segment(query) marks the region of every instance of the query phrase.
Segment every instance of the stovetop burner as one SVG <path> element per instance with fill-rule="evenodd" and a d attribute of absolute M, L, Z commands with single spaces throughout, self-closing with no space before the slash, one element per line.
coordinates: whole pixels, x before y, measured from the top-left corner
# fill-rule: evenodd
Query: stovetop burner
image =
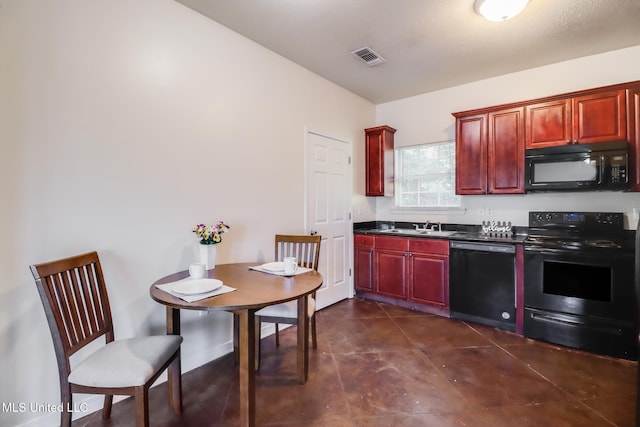
<path fill-rule="evenodd" d="M 576 250 L 614 250 L 624 248 L 628 245 L 625 239 L 623 223 L 624 218 L 622 213 L 565 212 L 530 212 L 529 217 L 530 234 L 525 241 L 525 245 L 537 247 Z"/>
<path fill-rule="evenodd" d="M 573 248 L 621 248 L 623 243 L 607 239 L 574 238 L 559 236 L 531 235 L 524 241 L 527 243 L 562 247 Z"/>

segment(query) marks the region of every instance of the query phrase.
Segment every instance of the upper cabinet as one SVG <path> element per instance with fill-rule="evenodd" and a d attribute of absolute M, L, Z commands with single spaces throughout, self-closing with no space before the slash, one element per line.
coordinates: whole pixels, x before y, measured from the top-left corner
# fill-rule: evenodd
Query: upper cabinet
<path fill-rule="evenodd" d="M 593 143 L 617 140 L 625 140 L 627 136 L 626 121 L 627 117 L 625 89 L 608 91 L 554 100 L 532 104 L 525 106 L 526 128 L 525 142 L 526 148 L 536 148 L 560 145 Z"/>
<path fill-rule="evenodd" d="M 492 194 L 515 194 L 524 193 L 524 107 L 517 107 L 480 114 L 456 116 L 456 194 L 465 195 Z"/>
<path fill-rule="evenodd" d="M 626 83 L 537 99 L 461 112 L 453 113 L 456 120 L 456 194 L 465 195 L 492 194 L 524 194 L 524 156 L 527 149 L 573 144 L 586 144 L 624 140 L 629 141 L 629 160 L 630 180 L 629 191 L 640 191 L 640 81 Z"/>
<path fill-rule="evenodd" d="M 486 144 L 487 114 L 474 115 L 457 117 L 456 121 L 456 194 L 470 195 L 479 194 L 485 194 L 487 186 L 487 158 L 486 154 L 487 148 Z"/>
<path fill-rule="evenodd" d="M 371 128 L 365 129 L 366 171 L 366 196 L 393 196 L 394 192 L 394 134 L 396 130 L 388 126 L 380 126 Z"/>

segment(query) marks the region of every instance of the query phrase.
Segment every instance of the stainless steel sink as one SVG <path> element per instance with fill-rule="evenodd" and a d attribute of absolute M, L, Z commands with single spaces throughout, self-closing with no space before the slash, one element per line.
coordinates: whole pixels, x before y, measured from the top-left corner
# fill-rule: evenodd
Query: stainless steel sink
<path fill-rule="evenodd" d="M 456 231 L 445 231 L 427 230 L 423 230 L 422 234 L 424 234 L 434 236 L 439 236 L 443 237 L 450 236 L 456 233 Z"/>
<path fill-rule="evenodd" d="M 381 230 L 379 231 L 383 233 L 398 234 L 424 234 L 422 233 L 429 230 L 425 230 L 405 229 L 399 229 L 396 228 L 392 229 Z"/>
<path fill-rule="evenodd" d="M 379 230 L 383 233 L 396 234 L 421 235 L 424 235 L 438 237 L 443 237 L 450 236 L 456 233 L 456 231 L 446 231 L 428 230 L 422 229 L 418 230 L 412 229 L 401 229 L 393 228 L 395 229 Z"/>

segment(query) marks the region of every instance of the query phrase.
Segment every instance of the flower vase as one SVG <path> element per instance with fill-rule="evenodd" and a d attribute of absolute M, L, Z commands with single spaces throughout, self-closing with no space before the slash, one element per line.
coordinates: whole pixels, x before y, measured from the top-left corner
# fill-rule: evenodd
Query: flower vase
<path fill-rule="evenodd" d="M 216 255 L 217 249 L 216 244 L 200 244 L 200 262 L 205 265 L 206 270 L 215 269 L 216 265 Z"/>

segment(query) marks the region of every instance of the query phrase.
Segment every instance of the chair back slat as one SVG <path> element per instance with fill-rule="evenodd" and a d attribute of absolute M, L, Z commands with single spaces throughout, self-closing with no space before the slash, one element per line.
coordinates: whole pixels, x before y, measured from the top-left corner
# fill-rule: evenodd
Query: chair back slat
<path fill-rule="evenodd" d="M 300 266 L 313 269 L 317 271 L 320 252 L 321 235 L 276 235 L 275 240 L 275 261 L 281 261 L 286 257 L 296 257 L 297 261 Z"/>
<path fill-rule="evenodd" d="M 67 357 L 101 336 L 106 334 L 106 342 L 113 341 L 113 332 L 111 314 L 105 285 L 98 257 L 96 252 L 86 254 L 65 259 L 37 265 L 31 267 L 45 310 L 54 341 L 54 345 L 59 346 Z"/>

